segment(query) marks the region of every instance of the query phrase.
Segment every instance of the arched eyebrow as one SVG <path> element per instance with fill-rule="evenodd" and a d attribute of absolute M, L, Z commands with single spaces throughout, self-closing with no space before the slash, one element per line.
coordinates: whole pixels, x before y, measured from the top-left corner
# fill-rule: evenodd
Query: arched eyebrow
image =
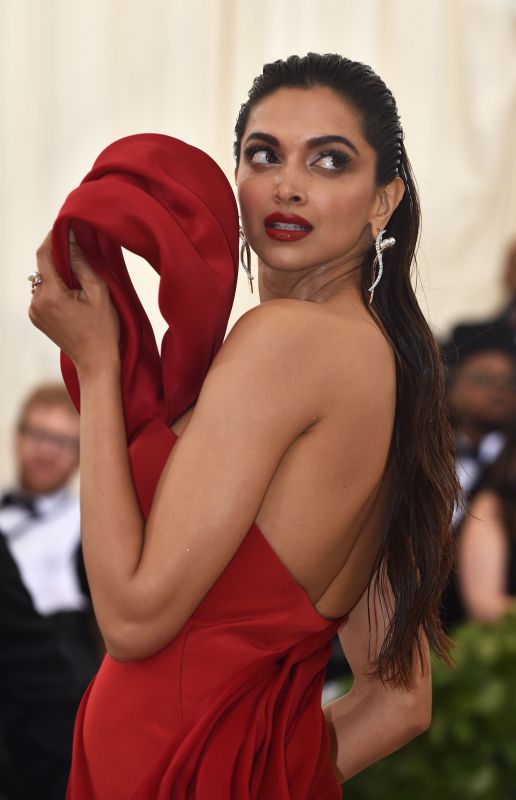
<path fill-rule="evenodd" d="M 341 143 L 345 145 L 350 149 L 357 155 L 359 155 L 359 152 L 355 145 L 347 138 L 339 135 L 327 135 L 325 136 L 317 137 L 310 139 L 307 143 L 309 147 L 315 147 L 335 142 Z"/>
<path fill-rule="evenodd" d="M 330 134 L 328 135 L 312 138 L 307 141 L 307 146 L 310 148 L 332 143 L 337 142 L 343 144 L 353 151 L 357 155 L 359 155 L 359 151 L 356 147 L 350 140 L 343 136 Z M 262 141 L 277 147 L 279 146 L 279 142 L 277 138 L 269 134 L 262 132 L 252 132 L 247 138 L 246 142 L 253 140 L 257 140 Z"/>

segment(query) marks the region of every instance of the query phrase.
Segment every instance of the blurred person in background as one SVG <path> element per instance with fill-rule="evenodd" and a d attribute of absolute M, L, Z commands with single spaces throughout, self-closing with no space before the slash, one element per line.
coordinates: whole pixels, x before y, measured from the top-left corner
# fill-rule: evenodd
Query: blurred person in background
<path fill-rule="evenodd" d="M 456 467 L 462 491 L 462 503 L 457 506 L 452 520 L 456 536 L 461 523 L 468 510 L 470 499 L 490 466 L 500 453 L 505 441 L 505 432 L 516 416 L 516 357 L 510 333 L 507 328 L 496 324 L 487 329 L 483 324 L 463 324 L 455 328 L 449 341 L 443 348 L 447 367 L 448 400 L 455 441 Z M 453 628 L 467 617 L 458 585 L 457 576 L 455 572 L 450 577 L 443 599 L 442 618 L 446 629 Z"/>
<path fill-rule="evenodd" d="M 511 430 L 504 448 L 490 469 L 473 497 L 469 511 L 461 527 L 458 552 L 458 576 L 463 604 L 469 617 L 481 621 L 495 621 L 509 611 L 516 611 L 516 424 Z"/>
<path fill-rule="evenodd" d="M 516 355 L 509 332 L 502 326 L 496 325 L 486 328 L 482 325 L 460 325 L 455 328 L 450 341 L 445 348 L 448 366 L 448 401 L 453 424 L 456 452 L 456 463 L 465 503 L 487 468 L 499 454 L 504 442 L 504 433 L 516 414 Z M 459 522 L 462 512 L 458 509 L 455 516 L 455 523 Z"/>
<path fill-rule="evenodd" d="M 83 567 L 80 543 L 80 517 L 79 500 L 68 486 L 79 466 L 79 417 L 63 385 L 50 383 L 37 387 L 22 404 L 15 435 L 16 485 L 0 495 L 0 529 L 37 612 L 48 619 L 57 629 L 74 665 L 78 691 L 83 690 L 98 667 L 99 649 Z"/>

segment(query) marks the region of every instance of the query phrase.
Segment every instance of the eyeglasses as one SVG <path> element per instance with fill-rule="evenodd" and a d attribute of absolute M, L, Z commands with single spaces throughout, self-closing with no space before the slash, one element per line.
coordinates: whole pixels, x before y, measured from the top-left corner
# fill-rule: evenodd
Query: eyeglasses
<path fill-rule="evenodd" d="M 497 375 L 492 373 L 482 372 L 472 372 L 464 374 L 464 379 L 471 385 L 482 387 L 494 387 L 506 389 L 512 391 L 516 391 L 516 374 L 510 375 Z"/>
<path fill-rule="evenodd" d="M 39 444 L 45 442 L 52 445 L 57 449 L 63 451 L 75 451 L 79 446 L 79 437 L 70 436 L 63 434 L 59 434 L 39 428 L 26 425 L 22 425 L 19 429 L 19 433 L 34 442 Z"/>

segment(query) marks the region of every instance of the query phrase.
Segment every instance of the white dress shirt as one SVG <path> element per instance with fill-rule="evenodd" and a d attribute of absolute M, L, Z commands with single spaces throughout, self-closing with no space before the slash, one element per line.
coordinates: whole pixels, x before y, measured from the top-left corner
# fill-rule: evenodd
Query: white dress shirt
<path fill-rule="evenodd" d="M 80 519 L 79 500 L 66 488 L 48 495 L 42 495 L 34 497 L 36 516 L 28 509 L 16 506 L 0 507 L 0 530 L 19 569 L 23 582 L 32 598 L 36 610 L 43 615 L 66 611 L 79 611 L 89 607 L 89 602 L 81 590 L 77 569 L 77 551 L 80 541 Z"/>
<path fill-rule="evenodd" d="M 505 443 L 505 435 L 498 431 L 493 431 L 485 436 L 481 441 L 476 452 L 468 452 L 468 442 L 462 435 L 456 436 L 456 471 L 461 486 L 463 498 L 465 503 L 480 477 L 485 471 L 496 459 L 500 453 Z M 463 511 L 462 507 L 456 507 L 451 525 L 456 525 L 463 519 Z"/>

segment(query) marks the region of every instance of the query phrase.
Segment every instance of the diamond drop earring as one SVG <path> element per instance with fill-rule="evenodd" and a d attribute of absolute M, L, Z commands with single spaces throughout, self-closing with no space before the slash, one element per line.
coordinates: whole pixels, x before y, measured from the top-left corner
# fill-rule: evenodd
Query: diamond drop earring
<path fill-rule="evenodd" d="M 372 283 L 368 290 L 370 294 L 369 305 L 372 303 L 375 289 L 378 285 L 382 277 L 384 268 L 383 263 L 383 252 L 388 249 L 394 246 L 396 242 L 395 238 L 391 237 L 384 240 L 382 236 L 386 233 L 386 229 L 384 229 L 379 231 L 374 243 L 375 245 L 376 254 L 372 266 Z M 375 278 L 375 270 L 378 263 L 378 272 Z"/>
<path fill-rule="evenodd" d="M 240 248 L 240 263 L 247 276 L 251 293 L 253 293 L 253 284 L 254 276 L 252 275 L 250 266 L 251 260 L 251 254 L 250 247 L 245 236 L 243 229 L 239 226 L 239 235 L 241 243 Z"/>

